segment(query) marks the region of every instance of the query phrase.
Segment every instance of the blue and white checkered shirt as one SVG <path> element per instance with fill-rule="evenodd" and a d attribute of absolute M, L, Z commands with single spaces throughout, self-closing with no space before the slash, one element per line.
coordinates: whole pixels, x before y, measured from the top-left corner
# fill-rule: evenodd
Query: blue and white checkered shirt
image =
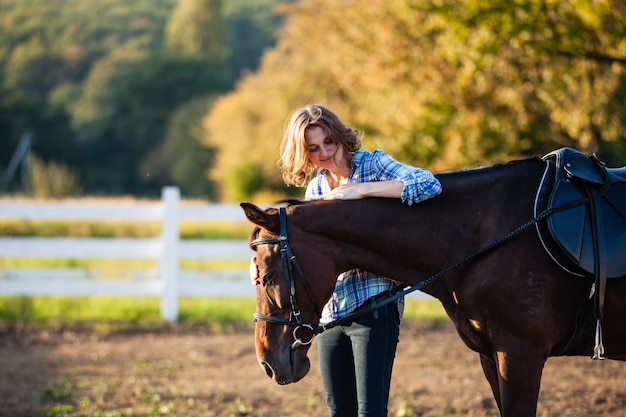
<path fill-rule="evenodd" d="M 410 205 L 438 195 L 441 191 L 441 185 L 431 172 L 422 168 L 417 168 L 398 162 L 381 150 L 371 152 L 361 149 L 354 156 L 352 162 L 352 169 L 347 182 L 357 183 L 395 180 L 403 182 L 404 186 L 400 199 Z M 339 276 L 332 296 L 328 303 L 323 307 L 321 322 L 326 323 L 349 314 L 370 298 L 386 290 L 394 288 L 398 284 L 387 278 L 358 269 L 354 269 L 343 273 Z M 308 185 L 305 196 L 306 200 L 315 200 L 331 190 L 325 176 L 326 169 L 321 169 Z"/>

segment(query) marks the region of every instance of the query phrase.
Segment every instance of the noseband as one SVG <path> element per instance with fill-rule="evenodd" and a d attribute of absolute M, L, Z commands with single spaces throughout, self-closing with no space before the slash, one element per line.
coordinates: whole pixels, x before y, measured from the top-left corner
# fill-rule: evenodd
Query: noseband
<path fill-rule="evenodd" d="M 278 244 L 280 248 L 283 272 L 289 287 L 289 294 L 291 309 L 290 319 L 287 319 L 254 312 L 254 321 L 261 320 L 276 324 L 286 325 L 294 328 L 293 333 L 294 341 L 291 346 L 291 351 L 301 346 L 309 345 L 312 341 L 315 335 L 321 332 L 322 328 L 302 321 L 301 312 L 298 306 L 296 298 L 296 291 L 294 269 L 300 277 L 308 296 L 312 303 L 319 317 L 321 317 L 321 312 L 304 278 L 302 271 L 292 250 L 288 242 L 286 226 L 286 211 L 284 207 L 279 207 L 280 233 L 278 237 L 266 238 L 260 238 L 253 240 L 250 244 L 251 249 L 256 250 L 257 245 L 272 244 Z M 309 330 L 312 334 L 311 338 L 307 341 L 303 341 L 298 335 L 298 331 L 302 329 Z"/>

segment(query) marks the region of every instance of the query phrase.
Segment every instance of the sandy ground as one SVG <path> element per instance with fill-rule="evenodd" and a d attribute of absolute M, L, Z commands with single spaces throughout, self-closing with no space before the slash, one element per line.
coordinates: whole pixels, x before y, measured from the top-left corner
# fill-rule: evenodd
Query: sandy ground
<path fill-rule="evenodd" d="M 311 349 L 312 371 L 302 382 L 286 386 L 275 385 L 256 363 L 251 326 L 217 333 L 201 325 L 155 325 L 149 328 L 129 328 L 106 331 L 83 328 L 27 328 L 3 322 L 0 326 L 0 416 L 272 416 L 325 416 L 325 411 L 315 349 Z M 463 345 L 450 323 L 414 322 L 404 321 L 394 371 L 389 416 L 413 416 L 436 417 L 447 416 L 499 416 L 476 354 Z M 593 361 L 585 357 L 551 358 L 545 368 L 539 405 L 538 416 L 605 416 L 626 417 L 626 377 L 624 363 L 615 361 Z"/>

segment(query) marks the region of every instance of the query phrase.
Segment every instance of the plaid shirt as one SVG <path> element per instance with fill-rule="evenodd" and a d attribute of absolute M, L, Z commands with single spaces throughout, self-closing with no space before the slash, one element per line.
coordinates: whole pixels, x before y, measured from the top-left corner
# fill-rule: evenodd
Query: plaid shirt
<path fill-rule="evenodd" d="M 347 181 L 357 183 L 378 181 L 397 180 L 405 183 L 400 199 L 410 205 L 438 195 L 441 191 L 441 185 L 431 172 L 421 168 L 417 168 L 398 162 L 381 150 L 371 152 L 361 149 L 354 156 L 352 162 L 352 170 Z M 387 278 L 358 269 L 354 269 L 343 273 L 339 276 L 332 296 L 328 303 L 323 307 L 321 323 L 326 323 L 349 314 L 371 297 L 376 295 L 383 291 L 394 288 L 398 284 Z M 327 170 L 321 169 L 308 185 L 305 196 L 307 200 L 319 199 L 323 195 L 331 190 L 324 174 Z"/>

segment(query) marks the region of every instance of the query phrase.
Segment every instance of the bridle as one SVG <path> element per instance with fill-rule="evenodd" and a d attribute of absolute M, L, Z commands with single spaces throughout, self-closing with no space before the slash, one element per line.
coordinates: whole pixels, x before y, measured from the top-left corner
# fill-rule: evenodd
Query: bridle
<path fill-rule="evenodd" d="M 315 335 L 322 332 L 322 327 L 302 322 L 301 312 L 298 306 L 296 298 L 296 290 L 294 270 L 297 272 L 301 279 L 304 287 L 319 317 L 321 317 L 321 312 L 303 275 L 302 271 L 292 250 L 288 242 L 286 226 L 286 211 L 284 207 L 279 207 L 280 233 L 278 237 L 264 238 L 258 238 L 251 241 L 250 246 L 254 251 L 258 245 L 271 244 L 278 244 L 280 248 L 283 272 L 288 284 L 291 309 L 290 319 L 282 318 L 255 312 L 253 317 L 255 321 L 261 320 L 276 324 L 286 325 L 294 328 L 293 333 L 294 341 L 291 346 L 291 351 L 301 346 L 309 345 L 312 341 Z M 298 336 L 298 332 L 303 329 L 311 332 L 310 340 L 304 341 Z"/>

